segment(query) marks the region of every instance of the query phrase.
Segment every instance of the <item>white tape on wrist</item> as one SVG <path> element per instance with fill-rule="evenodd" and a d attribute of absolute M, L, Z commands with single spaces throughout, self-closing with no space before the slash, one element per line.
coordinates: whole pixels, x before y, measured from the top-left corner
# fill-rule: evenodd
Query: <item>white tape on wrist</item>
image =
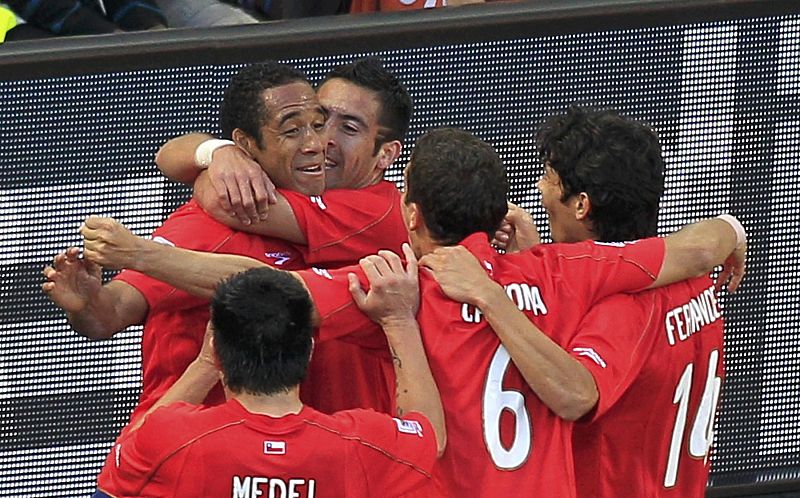
<path fill-rule="evenodd" d="M 234 141 L 219 139 L 210 139 L 203 142 L 196 148 L 195 155 L 195 164 L 200 169 L 207 169 L 210 165 L 212 161 L 214 151 L 221 147 L 229 145 L 235 145 Z"/>
<path fill-rule="evenodd" d="M 747 240 L 746 236 L 746 232 L 743 226 L 734 216 L 727 214 L 721 214 L 717 218 L 727 222 L 733 228 L 736 233 L 737 243 L 736 247 L 738 248 L 743 246 Z"/>

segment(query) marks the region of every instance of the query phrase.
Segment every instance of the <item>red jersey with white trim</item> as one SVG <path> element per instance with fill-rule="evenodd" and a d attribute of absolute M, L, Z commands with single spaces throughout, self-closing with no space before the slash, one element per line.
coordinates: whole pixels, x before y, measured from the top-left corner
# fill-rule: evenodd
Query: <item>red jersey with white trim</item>
<path fill-rule="evenodd" d="M 643 497 L 685 497 L 704 496 L 709 474 L 709 454 L 713 440 L 713 428 L 723 375 L 723 321 L 713 282 L 709 277 L 701 277 L 634 295 L 611 296 L 593 308 L 582 323 L 578 335 L 570 344 L 570 350 L 594 375 L 599 391 L 598 404 L 590 419 L 576 424 L 574 433 L 575 469 L 580 497 L 612 498 L 629 494 L 630 490 Z"/>
<path fill-rule="evenodd" d="M 176 403 L 154 410 L 139 429 L 124 433 L 107 457 L 106 466 L 112 470 L 97 484 L 99 489 L 115 497 L 164 496 L 242 497 L 263 496 L 307 498 L 369 497 L 396 496 L 429 483 L 436 456 L 435 434 L 427 418 L 418 413 L 409 413 L 402 420 L 368 410 L 355 410 L 326 415 L 304 406 L 299 414 L 276 417 L 248 412 L 236 399 L 215 407 L 203 408 L 183 403 Z"/>
<path fill-rule="evenodd" d="M 138 272 L 124 270 L 115 278 L 133 286 L 144 296 L 149 306 L 142 337 L 142 355 L 143 385 L 139 403 L 134 410 L 132 417 L 145 412 L 182 374 L 199 353 L 209 315 L 209 300 L 192 295 Z M 214 220 L 192 199 L 175 211 L 152 235 L 153 241 L 193 250 L 248 256 L 280 269 L 292 270 L 306 267 L 299 251 L 286 241 L 236 231 Z M 217 404 L 224 401 L 222 390 L 218 385 L 208 396 L 206 403 Z"/>
<path fill-rule="evenodd" d="M 389 11 L 398 11 L 439 8 L 447 5 L 447 0 L 352 0 L 350 9 L 350 13 Z"/>
<path fill-rule="evenodd" d="M 355 190 L 330 190 L 319 196 L 308 196 L 295 192 L 281 191 L 293 210 L 299 226 L 307 238 L 307 246 L 298 246 L 308 266 L 336 267 L 351 263 L 385 248 L 399 253 L 407 237 L 400 209 L 400 194 L 394 183 L 382 181 L 374 185 Z M 356 408 L 370 408 L 389 413 L 394 408 L 393 384 L 394 370 L 383 342 L 378 349 L 365 349 L 361 345 L 336 340 L 317 342 L 307 376 L 301 387 L 301 397 L 305 403 L 324 413 Z"/>
<path fill-rule="evenodd" d="M 527 385 L 478 309 L 446 298 L 430 273 L 423 268 L 420 273 L 421 304 L 418 319 L 432 371 L 440 391 L 445 412 L 448 435 L 447 448 L 434 473 L 434 481 L 444 496 L 516 496 L 522 489 L 536 497 L 570 498 L 575 495 L 571 438 L 573 425 L 558 417 L 543 405 Z M 650 285 L 660 270 L 664 255 L 663 239 L 651 239 L 622 244 L 603 244 L 593 243 L 540 245 L 523 253 L 498 255 L 490 245 L 485 234 L 474 234 L 462 242 L 481 262 L 493 279 L 504 286 L 508 295 L 528 317 L 562 347 L 566 347 L 580 321 L 592 304 L 613 293 L 640 290 Z M 339 270 L 301 272 L 322 318 L 319 339 L 348 336 L 355 340 L 367 341 L 381 331 L 353 304 L 348 288 L 347 274 L 354 271 L 366 286 L 366 280 L 358 266 Z"/>
<path fill-rule="evenodd" d="M 327 191 L 321 196 L 307 196 L 294 192 L 281 191 L 293 210 L 299 226 L 307 238 L 307 246 L 299 247 L 308 266 L 321 266 L 327 268 L 349 265 L 368 255 L 374 254 L 381 249 L 388 249 L 400 254 L 402 243 L 409 241 L 401 213 L 400 194 L 395 184 L 384 180 L 376 184 L 360 189 L 336 189 Z"/>

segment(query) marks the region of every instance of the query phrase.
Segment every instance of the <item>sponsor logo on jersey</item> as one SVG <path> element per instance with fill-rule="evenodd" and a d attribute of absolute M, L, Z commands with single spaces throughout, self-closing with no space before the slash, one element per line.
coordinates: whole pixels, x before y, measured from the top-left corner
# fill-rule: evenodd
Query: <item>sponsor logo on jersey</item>
<path fill-rule="evenodd" d="M 309 198 L 312 203 L 316 205 L 322 210 L 326 210 L 327 208 L 322 198 L 322 196 L 310 196 Z"/>
<path fill-rule="evenodd" d="M 423 435 L 423 429 L 420 423 L 416 421 L 403 419 L 393 418 L 398 428 L 398 432 L 409 434 L 415 434 L 422 438 Z"/>
<path fill-rule="evenodd" d="M 596 351 L 591 348 L 583 347 L 576 347 L 572 350 L 579 356 L 584 356 L 590 359 L 602 368 L 606 368 L 607 364 L 603 359 Z"/>
<path fill-rule="evenodd" d="M 175 247 L 175 244 L 168 240 L 160 236 L 156 236 L 152 238 L 152 241 L 161 244 L 170 246 Z"/>
<path fill-rule="evenodd" d="M 326 270 L 321 268 L 313 267 L 311 269 L 314 273 L 323 277 L 330 280 L 334 280 L 331 274 Z"/>
<path fill-rule="evenodd" d="M 282 455 L 286 454 L 286 445 L 285 441 L 264 441 L 264 454 L 273 455 Z"/>
<path fill-rule="evenodd" d="M 286 252 L 265 252 L 265 256 L 270 259 L 274 260 L 274 265 L 279 266 L 283 265 L 291 259 L 291 254 Z"/>

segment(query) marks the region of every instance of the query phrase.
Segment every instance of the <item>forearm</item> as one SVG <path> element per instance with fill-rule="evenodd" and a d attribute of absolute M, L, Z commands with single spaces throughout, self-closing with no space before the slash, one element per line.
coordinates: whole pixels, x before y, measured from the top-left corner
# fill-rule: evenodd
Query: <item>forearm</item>
<path fill-rule="evenodd" d="M 651 287 L 657 287 L 689 278 L 706 275 L 712 271 L 715 267 L 724 263 L 737 247 L 737 237 L 736 230 L 726 221 L 714 218 L 689 225 L 665 238 L 665 257 L 663 266 L 661 271 Z"/>
<path fill-rule="evenodd" d="M 160 148 L 156 155 L 155 162 L 162 174 L 173 181 L 186 184 L 191 185 L 202 170 L 198 168 L 195 162 L 195 152 L 199 144 L 215 137 L 202 133 L 192 133 L 171 139 Z"/>
<path fill-rule="evenodd" d="M 192 404 L 201 404 L 210 391 L 219 380 L 219 374 L 217 369 L 214 365 L 203 359 L 197 357 L 187 368 L 181 376 L 157 402 L 143 415 L 132 422 L 132 429 L 138 428 L 143 422 L 146 416 L 158 408 L 174 402 L 182 401 Z"/>
<path fill-rule="evenodd" d="M 132 294 L 139 292 L 122 282 L 113 281 L 103 286 L 100 290 L 84 308 L 78 311 L 67 312 L 67 318 L 73 329 L 81 335 L 94 340 L 107 339 L 131 325 L 143 323 L 147 310 L 147 304 L 143 296 Z"/>
<path fill-rule="evenodd" d="M 431 372 L 421 338 L 418 323 L 412 319 L 407 321 L 388 324 L 384 324 L 383 328 L 391 351 L 396 379 L 396 400 L 398 417 L 412 411 L 421 413 L 426 416 L 431 423 L 436 433 L 437 446 L 439 457 L 443 453 L 446 443 L 446 431 L 444 415 L 439 392 Z"/>
<path fill-rule="evenodd" d="M 573 357 L 549 338 L 525 316 L 507 296 L 499 285 L 480 301 L 476 302 L 488 324 L 492 327 L 525 380 L 541 400 L 546 405 L 558 416 L 567 420 L 577 420 L 591 410 L 597 402 L 598 394 L 594 379 L 590 372 Z"/>
<path fill-rule="evenodd" d="M 210 298 L 220 282 L 233 275 L 251 268 L 268 266 L 257 260 L 242 256 L 201 252 L 178 248 L 146 240 L 142 240 L 141 246 L 136 258 L 130 268 L 199 297 Z"/>

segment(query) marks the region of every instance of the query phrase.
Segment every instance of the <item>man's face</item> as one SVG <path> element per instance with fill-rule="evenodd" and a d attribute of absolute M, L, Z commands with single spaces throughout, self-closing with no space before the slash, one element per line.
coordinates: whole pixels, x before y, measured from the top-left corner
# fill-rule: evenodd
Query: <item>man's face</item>
<path fill-rule="evenodd" d="M 317 91 L 317 96 L 327 115 L 327 122 L 325 131 L 326 145 L 326 164 L 327 188 L 359 188 L 372 184 L 381 177 L 382 171 L 376 167 L 380 152 L 375 153 L 375 145 L 381 128 L 378 123 L 380 115 L 381 105 L 375 92 L 340 78 L 334 78 L 324 83 Z"/>
<path fill-rule="evenodd" d="M 260 129 L 262 147 L 252 146 L 250 152 L 277 187 L 293 190 L 308 195 L 320 195 L 325 189 L 324 148 L 320 134 L 325 124 L 325 115 L 311 86 L 304 82 L 295 82 L 265 90 L 262 95 L 269 118 L 265 125 Z"/>
<path fill-rule="evenodd" d="M 582 227 L 581 222 L 576 219 L 572 201 L 574 196 L 562 202 L 563 188 L 559 174 L 546 163 L 544 173 L 537 183 L 537 187 L 541 194 L 541 203 L 548 215 L 552 241 L 557 242 L 576 242 L 584 239 L 577 234 Z"/>

